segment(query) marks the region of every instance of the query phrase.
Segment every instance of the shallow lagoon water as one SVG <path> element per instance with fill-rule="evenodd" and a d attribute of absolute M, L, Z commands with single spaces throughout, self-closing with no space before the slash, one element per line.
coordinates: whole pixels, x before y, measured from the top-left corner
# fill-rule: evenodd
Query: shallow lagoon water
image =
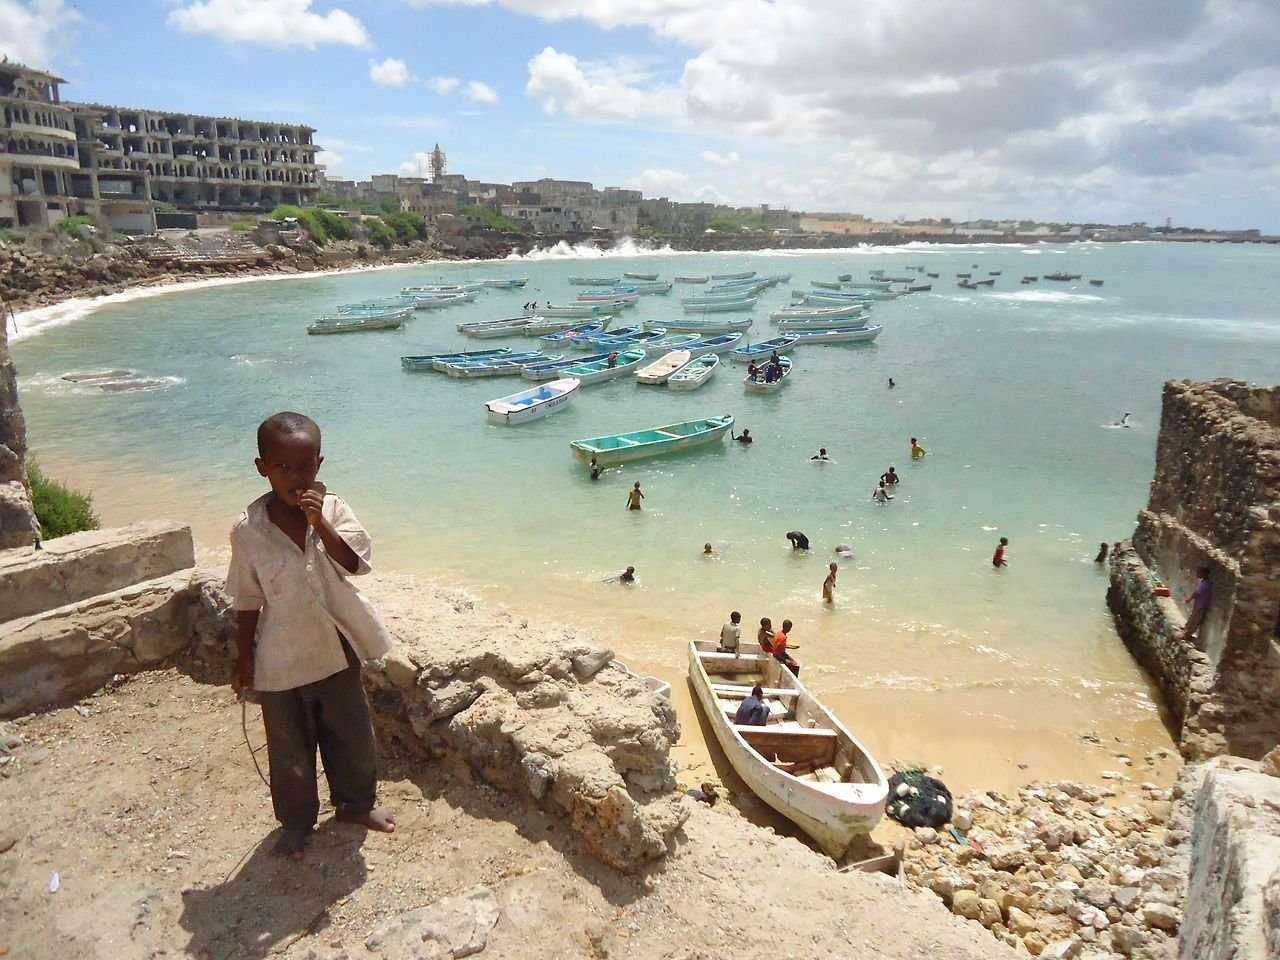
<path fill-rule="evenodd" d="M 14 345 L 33 448 L 50 471 L 93 490 L 109 522 L 161 514 L 191 522 L 204 543 L 219 546 L 236 512 L 262 489 L 252 467 L 254 426 L 282 407 L 309 412 L 325 430 L 325 481 L 348 499 L 375 535 L 381 565 L 433 575 L 523 611 L 590 627 L 634 665 L 674 681 L 690 760 L 702 757 L 684 678 L 685 640 L 715 636 L 731 608 L 752 628 L 761 616 L 793 619 L 803 674 L 882 758 L 944 764 L 953 782 L 989 785 L 1114 768 L 1109 751 L 1078 746 L 1087 730 L 1134 755 L 1167 741 L 1149 687 L 1114 635 L 1104 601 L 1106 573 L 1091 561 L 1099 543 L 1128 536 L 1150 480 L 1163 380 L 1178 377 L 1280 380 L 1280 251 L 1257 246 L 1079 245 L 872 248 L 844 251 L 537 259 L 429 266 L 217 287 L 110 305 Z M 586 386 L 572 409 L 518 429 L 486 425 L 482 403 L 528 384 L 512 378 L 465 381 L 400 371 L 399 355 L 529 341 L 467 341 L 453 330 L 457 322 L 517 315 L 525 300 L 572 300 L 566 277 L 577 274 L 791 272 L 792 284 L 764 294 L 750 338 L 775 335 L 766 315 L 809 281 L 881 267 L 896 275 L 909 263 L 942 273 L 931 291 L 873 307 L 884 332 L 873 345 L 812 346 L 795 352 L 796 372 L 779 396 L 745 396 L 738 364 L 726 364 L 708 386 L 687 395 L 625 381 Z M 307 338 L 304 324 L 338 303 L 379 296 L 435 277 L 530 276 L 522 291 L 487 291 L 471 306 L 418 313 L 402 332 Z M 728 412 L 757 437 L 750 449 L 731 444 L 612 469 L 594 484 L 568 451 L 572 439 Z M 65 372 L 116 368 L 157 380 L 146 389 L 111 393 L 61 380 Z M 672 296 L 646 296 L 617 322 L 678 316 L 680 285 Z M 904 479 L 892 504 L 871 503 L 876 477 L 892 463 Z M 1107 281 L 1018 285 L 1020 275 L 1066 270 Z M 958 289 L 954 273 L 1002 271 L 992 292 Z M 825 609 L 818 597 L 826 563 L 841 563 L 835 606 Z M 1009 568 L 994 571 L 989 556 L 999 535 L 1010 537 Z M 625 511 L 626 490 L 638 479 L 648 497 L 640 514 Z M 812 553 L 794 555 L 782 534 L 797 528 L 810 536 Z M 635 588 L 601 582 L 630 563 L 641 575 Z M 910 462 L 909 437 L 918 435 L 930 456 Z M 819 466 L 807 460 L 822 445 L 837 462 Z M 852 558 L 836 558 L 836 544 L 852 545 Z M 1127 410 L 1132 428 L 1110 427 Z"/>

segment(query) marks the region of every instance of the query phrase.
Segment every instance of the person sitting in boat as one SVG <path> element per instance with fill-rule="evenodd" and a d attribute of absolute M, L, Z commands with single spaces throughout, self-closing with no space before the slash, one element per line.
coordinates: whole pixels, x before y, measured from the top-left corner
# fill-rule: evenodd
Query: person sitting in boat
<path fill-rule="evenodd" d="M 774 658 L 790 670 L 798 679 L 800 671 L 800 665 L 787 653 L 788 643 L 788 638 L 793 626 L 792 621 L 784 619 L 781 629 L 773 633 L 770 651 Z"/>
<path fill-rule="evenodd" d="M 758 643 L 763 653 L 772 654 L 772 642 L 774 634 L 770 618 L 764 616 L 760 621 L 760 626 L 757 636 Z"/>
<path fill-rule="evenodd" d="M 611 369 L 616 367 L 617 363 L 618 355 L 617 351 L 613 351 L 608 354 L 607 361 L 607 367 Z"/>
<path fill-rule="evenodd" d="M 881 479 L 877 487 L 873 492 L 872 497 L 873 501 L 881 504 L 885 504 L 894 498 L 888 491 L 885 480 Z"/>
<path fill-rule="evenodd" d="M 765 366 L 764 377 L 764 383 L 772 383 L 781 379 L 782 371 L 781 365 L 772 362 Z"/>
<path fill-rule="evenodd" d="M 825 447 L 821 447 L 818 453 L 811 457 L 811 461 L 818 461 L 829 462 L 830 458 Z"/>
<path fill-rule="evenodd" d="M 744 698 L 736 711 L 733 722 L 737 725 L 756 725 L 763 726 L 767 725 L 770 710 L 764 701 L 763 688 L 758 684 L 752 687 L 750 695 Z"/>
<path fill-rule="evenodd" d="M 733 434 L 731 429 L 731 438 L 736 441 L 743 444 L 749 444 L 753 443 L 753 439 L 750 434 L 749 429 L 744 428 L 742 434 L 738 435 Z"/>
<path fill-rule="evenodd" d="M 756 379 L 760 373 L 760 369 L 753 360 L 749 362 L 747 370 L 749 378 Z"/>
<path fill-rule="evenodd" d="M 771 350 L 771 354 L 769 359 L 769 363 L 776 366 L 780 366 L 780 358 L 776 350 Z"/>
<path fill-rule="evenodd" d="M 810 547 L 809 540 L 806 535 L 799 531 L 789 531 L 785 536 L 791 544 L 793 550 L 809 551 Z"/>
<path fill-rule="evenodd" d="M 718 653 L 731 653 L 736 656 L 739 652 L 741 629 L 741 614 L 737 611 L 732 611 L 729 622 L 722 626 Z"/>

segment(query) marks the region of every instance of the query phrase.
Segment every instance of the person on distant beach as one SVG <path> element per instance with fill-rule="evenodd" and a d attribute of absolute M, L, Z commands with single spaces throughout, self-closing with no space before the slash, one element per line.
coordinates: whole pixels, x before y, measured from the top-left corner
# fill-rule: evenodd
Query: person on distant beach
<path fill-rule="evenodd" d="M 893 376 L 888 379 L 888 388 L 892 389 L 896 386 Z"/>
<path fill-rule="evenodd" d="M 1094 558 L 1094 563 L 1103 563 L 1107 560 L 1108 552 L 1108 544 L 1103 541 L 1100 545 L 1098 554 Z"/>
<path fill-rule="evenodd" d="M 1195 636 L 1202 626 L 1211 604 L 1212 589 L 1210 579 L 1212 570 L 1207 566 L 1200 566 L 1197 571 L 1197 578 L 1191 593 L 1184 597 L 1184 603 L 1192 603 L 1192 611 L 1183 633 L 1183 640 L 1190 642 L 1194 642 L 1198 649 L 1204 649 L 1203 637 Z"/>
<path fill-rule="evenodd" d="M 833 604 L 833 593 L 837 577 L 838 565 L 835 561 L 829 564 L 829 572 L 823 583 L 822 590 L 822 596 L 825 603 L 829 604 Z"/>
<path fill-rule="evenodd" d="M 758 643 L 764 653 L 772 653 L 772 644 L 774 633 L 772 628 L 771 619 L 767 617 L 763 617 L 760 621 L 760 627 L 758 631 L 757 638 Z"/>
<path fill-rule="evenodd" d="M 923 458 L 927 452 L 919 443 L 916 437 L 912 437 L 910 443 L 910 452 L 912 460 L 917 460 Z"/>
<path fill-rule="evenodd" d="M 270 483 L 270 491 L 250 504 L 231 530 L 231 557 L 226 580 L 237 622 L 237 653 L 231 685 L 238 695 L 255 695 L 261 705 L 267 743 L 273 812 L 283 828 L 272 853 L 301 860 L 316 824 L 320 806 L 316 779 L 316 752 L 320 751 L 337 820 L 388 833 L 396 831 L 395 817 L 376 803 L 377 777 L 376 748 L 369 707 L 361 680 L 361 661 L 380 658 L 391 649 L 391 639 L 375 608 L 348 580 L 370 572 L 371 539 L 347 504 L 315 479 L 321 464 L 321 431 L 311 417 L 284 411 L 271 416 L 258 427 L 256 469 Z"/>
<path fill-rule="evenodd" d="M 745 697 L 735 713 L 733 724 L 740 725 L 756 725 L 763 726 L 767 725 L 770 710 L 764 702 L 764 696 L 762 686 L 757 683 L 752 689 L 749 696 Z"/>
<path fill-rule="evenodd" d="M 751 437 L 749 429 L 744 428 L 742 434 L 738 435 L 734 435 L 731 429 L 731 439 L 743 444 L 749 444 L 753 443 L 753 438 Z"/>
<path fill-rule="evenodd" d="M 900 477 L 896 473 L 895 466 L 890 466 L 886 472 L 881 475 L 880 481 L 887 486 L 894 486 L 899 483 Z"/>
<path fill-rule="evenodd" d="M 627 505 L 627 510 L 637 511 L 641 510 L 641 502 L 645 497 L 641 490 L 640 482 L 636 481 L 632 489 L 628 492 Z"/>
<path fill-rule="evenodd" d="M 888 491 L 885 481 L 881 478 L 877 488 L 873 491 L 872 498 L 874 502 L 881 504 L 886 504 L 894 498 Z"/>
<path fill-rule="evenodd" d="M 1009 542 L 1007 537 L 1000 537 L 992 558 L 993 567 L 998 568 L 1009 566 L 1004 555 Z"/>
<path fill-rule="evenodd" d="M 830 458 L 825 447 L 821 447 L 817 454 L 810 457 L 811 461 L 816 461 L 829 462 Z"/>
<path fill-rule="evenodd" d="M 808 551 L 810 548 L 809 540 L 805 534 L 799 531 L 789 531 L 785 536 L 794 550 Z"/>
<path fill-rule="evenodd" d="M 601 468 L 595 456 L 592 456 L 589 464 L 590 474 L 590 478 L 593 480 L 598 480 L 601 475 Z"/>
<path fill-rule="evenodd" d="M 741 630 L 741 612 L 733 611 L 730 616 L 730 620 L 722 626 L 718 652 L 734 653 L 735 657 L 739 653 Z"/>
<path fill-rule="evenodd" d="M 798 679 L 800 672 L 800 665 L 787 653 L 789 633 L 791 632 L 793 624 L 789 619 L 784 619 L 781 629 L 773 633 L 770 651 L 775 659 L 791 670 Z"/>

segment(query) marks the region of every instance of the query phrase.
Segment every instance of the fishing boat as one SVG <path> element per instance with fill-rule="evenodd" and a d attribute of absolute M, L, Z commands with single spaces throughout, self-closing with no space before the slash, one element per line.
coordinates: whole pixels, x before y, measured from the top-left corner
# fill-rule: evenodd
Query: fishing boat
<path fill-rule="evenodd" d="M 322 317 L 307 326 L 306 331 L 308 335 L 334 334 L 399 329 L 411 315 L 412 308 L 405 308 L 398 310 L 384 310 L 377 314 L 341 314 Z"/>
<path fill-rule="evenodd" d="M 604 287 L 615 286 L 621 282 L 621 277 L 569 277 L 567 281 L 569 284 L 583 286 Z"/>
<path fill-rule="evenodd" d="M 666 383 L 669 389 L 681 391 L 691 391 L 697 389 L 710 380 L 720 366 L 720 358 L 715 354 L 706 354 L 691 361 L 669 377 Z"/>
<path fill-rule="evenodd" d="M 832 858 L 842 858 L 855 838 L 870 833 L 882 818 L 889 792 L 886 777 L 872 754 L 788 669 L 768 654 L 717 653 L 715 641 L 694 641 L 689 644 L 689 679 L 696 700 L 731 766 L 757 797 L 799 827 Z M 763 687 L 770 718 L 764 726 L 734 724 L 733 720 L 739 706 L 757 684 Z"/>
<path fill-rule="evenodd" d="M 430 294 L 455 294 L 473 292 L 483 289 L 484 284 L 470 282 L 466 283 L 446 283 L 401 287 L 401 293 L 407 295 Z"/>
<path fill-rule="evenodd" d="M 641 294 L 610 292 L 601 293 L 595 292 L 587 292 L 578 295 L 575 300 L 580 303 L 605 303 L 623 306 L 634 306 L 638 301 Z"/>
<path fill-rule="evenodd" d="M 977 280 L 973 282 L 974 287 L 979 286 L 994 287 L 995 279 L 984 279 L 982 280 Z"/>
<path fill-rule="evenodd" d="M 827 281 L 815 280 L 810 282 L 812 286 L 825 289 L 840 290 L 842 286 L 842 281 Z"/>
<path fill-rule="evenodd" d="M 709 278 L 708 276 L 674 276 L 674 282 L 680 283 L 703 284 L 708 282 Z"/>
<path fill-rule="evenodd" d="M 347 316 L 357 315 L 362 316 L 377 315 L 387 311 L 398 311 L 413 306 L 412 298 L 402 295 L 390 297 L 373 299 L 340 305 L 333 312 L 338 315 Z"/>
<path fill-rule="evenodd" d="M 679 318 L 674 320 L 652 321 L 655 326 L 659 324 L 665 329 L 675 332 L 687 332 L 704 334 L 733 332 L 745 330 L 751 326 L 753 322 L 751 318 L 716 319 L 708 319 L 704 320 Z"/>
<path fill-rule="evenodd" d="M 565 368 L 563 372 L 565 376 L 578 378 L 584 385 L 612 379 L 617 377 L 629 375 L 644 362 L 647 352 L 643 349 L 636 348 L 612 353 L 614 363 L 611 367 L 608 355 L 603 359 L 588 361 Z"/>
<path fill-rule="evenodd" d="M 688 350 L 694 358 L 709 354 L 722 354 L 728 352 L 738 345 L 746 334 L 739 332 L 733 332 L 703 337 L 685 345 L 684 349 Z"/>
<path fill-rule="evenodd" d="M 926 272 L 925 276 L 932 279 L 938 279 L 940 276 L 940 274 L 935 272 Z"/>
<path fill-rule="evenodd" d="M 461 293 L 439 294 L 404 294 L 405 298 L 412 302 L 414 308 L 420 310 L 437 309 L 472 302 L 477 298 L 475 290 Z"/>
<path fill-rule="evenodd" d="M 581 334 L 569 332 L 565 338 L 566 342 L 578 349 L 593 349 L 594 342 L 599 339 L 613 340 L 624 339 L 641 333 L 646 330 L 646 326 L 642 324 L 635 324 L 617 328 L 610 331 L 599 331 Z M 612 345 L 602 345 L 600 349 L 617 349 Z M 664 335 L 667 331 L 663 330 L 660 335 Z"/>
<path fill-rule="evenodd" d="M 670 292 L 673 285 L 671 281 L 654 281 L 652 282 L 639 282 L 628 284 L 625 289 L 629 292 L 645 295 L 652 294 L 664 294 Z"/>
<path fill-rule="evenodd" d="M 1099 279 L 1091 279 L 1088 281 L 1090 285 L 1098 287 L 1103 286 L 1105 280 Z"/>
<path fill-rule="evenodd" d="M 525 336 L 542 336 L 557 333 L 583 325 L 584 321 L 579 318 L 546 318 L 538 316 L 527 326 L 521 329 Z M 613 320 L 613 315 L 605 314 L 587 322 L 600 322 L 606 325 Z"/>
<path fill-rule="evenodd" d="M 753 278 L 756 274 L 756 270 L 743 272 L 726 274 L 716 274 L 710 275 L 710 279 L 715 280 L 736 280 Z"/>
<path fill-rule="evenodd" d="M 797 331 L 808 330 L 822 330 L 866 326 L 871 316 L 865 313 L 824 318 L 790 319 L 777 322 L 780 335 L 791 336 Z"/>
<path fill-rule="evenodd" d="M 989 271 L 987 276 L 996 277 L 1002 275 L 1002 271 L 998 270 L 993 271 Z"/>
<path fill-rule="evenodd" d="M 644 347 L 652 354 L 656 351 L 682 349 L 702 338 L 696 333 L 682 333 L 680 334 L 671 334 L 660 339 L 648 341 Z"/>
<path fill-rule="evenodd" d="M 403 370 L 412 371 L 430 371 L 441 370 L 444 364 L 451 362 L 464 362 L 470 360 L 490 359 L 511 353 L 508 347 L 498 349 L 456 352 L 421 355 L 407 355 L 400 358 Z M 440 366 L 436 366 L 437 362 L 442 362 Z"/>
<path fill-rule="evenodd" d="M 747 298 L 697 304 L 684 304 L 686 311 L 693 313 L 705 313 L 730 312 L 752 310 L 758 301 L 754 296 Z"/>
<path fill-rule="evenodd" d="M 638 382 L 645 384 L 663 384 L 674 374 L 682 368 L 689 364 L 692 358 L 688 350 L 676 350 L 667 353 L 651 363 L 637 370 L 635 376 Z"/>
<path fill-rule="evenodd" d="M 620 350 L 636 346 L 642 346 L 649 350 L 653 350 L 653 344 L 662 342 L 667 335 L 667 330 L 663 328 L 655 328 L 627 334 L 610 333 L 593 337 L 584 343 L 580 341 L 575 344 L 579 349 L 585 348 L 603 350 Z"/>
<path fill-rule="evenodd" d="M 526 379 L 536 381 L 546 381 L 560 378 L 563 370 L 570 367 L 607 359 L 609 353 L 600 353 L 595 355 L 562 359 L 551 361 L 541 361 L 523 366 L 521 370 L 521 376 Z"/>
<path fill-rule="evenodd" d="M 978 289 L 977 284 L 974 283 L 967 280 L 962 280 L 956 285 L 959 287 L 965 289 Z"/>
<path fill-rule="evenodd" d="M 1056 281 L 1068 281 L 1080 279 L 1081 275 L 1058 271 L 1058 272 L 1049 273 L 1044 275 L 1044 279 Z"/>
<path fill-rule="evenodd" d="M 856 301 L 847 305 L 821 308 L 809 307 L 797 307 L 781 309 L 770 314 L 770 319 L 776 321 L 799 320 L 816 320 L 837 319 L 864 315 L 867 309 L 865 305 Z"/>
<path fill-rule="evenodd" d="M 915 284 L 911 285 L 908 285 L 906 292 L 910 293 L 925 292 L 929 292 L 932 288 L 932 284 Z"/>
<path fill-rule="evenodd" d="M 465 336 L 477 339 L 482 339 L 521 335 L 524 328 L 533 321 L 533 317 L 521 317 L 504 320 L 487 321 L 459 324 L 457 330 Z"/>
<path fill-rule="evenodd" d="M 793 364 L 789 357 L 781 356 L 777 360 L 781 370 L 781 374 L 776 380 L 766 381 L 764 367 L 760 368 L 758 373 L 754 376 L 748 374 L 743 381 L 745 391 L 749 393 L 757 393 L 762 394 L 779 392 L 788 380 L 793 368 Z"/>
<path fill-rule="evenodd" d="M 545 343 L 557 345 L 573 342 L 580 337 L 585 336 L 589 337 L 603 333 L 607 325 L 607 321 L 603 318 L 598 320 L 583 323 L 555 332 L 539 336 L 539 340 Z"/>
<path fill-rule="evenodd" d="M 571 442 L 571 449 L 578 459 L 588 462 L 594 457 L 599 465 L 606 466 L 638 459 L 680 452 L 718 441 L 729 433 L 735 421 L 731 414 L 715 417 L 692 420 L 647 429 L 583 439 Z"/>
<path fill-rule="evenodd" d="M 623 277 L 628 279 L 632 279 L 646 281 L 656 281 L 658 278 L 658 274 L 653 273 L 624 272 Z"/>
<path fill-rule="evenodd" d="M 538 315 L 545 317 L 564 317 L 579 318 L 594 317 L 613 312 L 614 308 L 612 303 L 579 303 L 556 306 L 549 302 L 544 306 L 537 309 Z"/>
<path fill-rule="evenodd" d="M 490 401 L 485 404 L 488 422 L 503 425 L 517 425 L 541 418 L 564 409 L 572 403 L 580 388 L 580 381 L 573 378 L 561 378 Z"/>
<path fill-rule="evenodd" d="M 837 276 L 837 280 L 841 282 L 849 282 L 852 278 L 852 274 L 846 273 Z"/>
<path fill-rule="evenodd" d="M 972 273 L 968 272 L 961 273 L 959 272 L 955 274 L 957 278 L 968 279 L 972 277 Z"/>
<path fill-rule="evenodd" d="M 861 327 L 853 326 L 822 330 L 796 330 L 788 334 L 797 341 L 797 346 L 801 345 L 844 342 L 866 342 L 874 340 L 882 330 L 882 325 L 869 325 Z"/>
<path fill-rule="evenodd" d="M 474 282 L 486 288 L 505 289 L 516 289 L 524 287 L 527 283 L 529 278 L 526 277 L 522 278 L 492 279 L 481 279 Z"/>
<path fill-rule="evenodd" d="M 1036 275 L 1024 275 L 1022 278 L 1022 282 L 1026 283 L 1030 283 L 1037 282 L 1040 278 Z"/>
<path fill-rule="evenodd" d="M 797 300 L 792 300 L 787 307 L 793 309 L 805 308 L 812 309 L 843 307 L 847 307 L 851 305 L 859 305 L 869 308 L 871 304 L 869 298 L 851 298 L 836 296 L 829 296 L 818 294 L 804 296 Z"/>
<path fill-rule="evenodd" d="M 548 355 L 541 351 L 534 351 L 485 360 L 470 362 L 459 362 L 446 365 L 445 372 L 451 378 L 469 379 L 511 375 L 519 375 L 523 367 L 536 362 L 550 362 L 564 358 L 561 354 Z"/>
<path fill-rule="evenodd" d="M 878 280 L 873 280 L 869 281 L 846 281 L 841 286 L 853 289 L 883 290 L 888 289 L 890 285 L 888 281 Z"/>
<path fill-rule="evenodd" d="M 787 349 L 795 345 L 798 341 L 792 336 L 781 336 L 744 345 L 731 351 L 730 356 L 734 361 L 744 363 L 754 360 L 769 357 L 773 352 Z"/>

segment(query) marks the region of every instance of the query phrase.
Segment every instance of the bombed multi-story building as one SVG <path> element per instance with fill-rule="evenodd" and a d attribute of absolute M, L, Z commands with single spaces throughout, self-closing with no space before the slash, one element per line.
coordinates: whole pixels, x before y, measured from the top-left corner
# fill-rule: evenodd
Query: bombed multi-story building
<path fill-rule="evenodd" d="M 153 230 L 155 203 L 165 203 L 181 210 L 267 210 L 280 203 L 311 203 L 321 188 L 312 126 L 62 101 L 59 92 L 60 77 L 8 62 L 0 64 L 0 99 L 4 112 L 4 127 L 0 131 L 0 227 L 48 227 L 68 215 L 83 213 L 98 217 L 116 229 L 132 232 Z"/>

